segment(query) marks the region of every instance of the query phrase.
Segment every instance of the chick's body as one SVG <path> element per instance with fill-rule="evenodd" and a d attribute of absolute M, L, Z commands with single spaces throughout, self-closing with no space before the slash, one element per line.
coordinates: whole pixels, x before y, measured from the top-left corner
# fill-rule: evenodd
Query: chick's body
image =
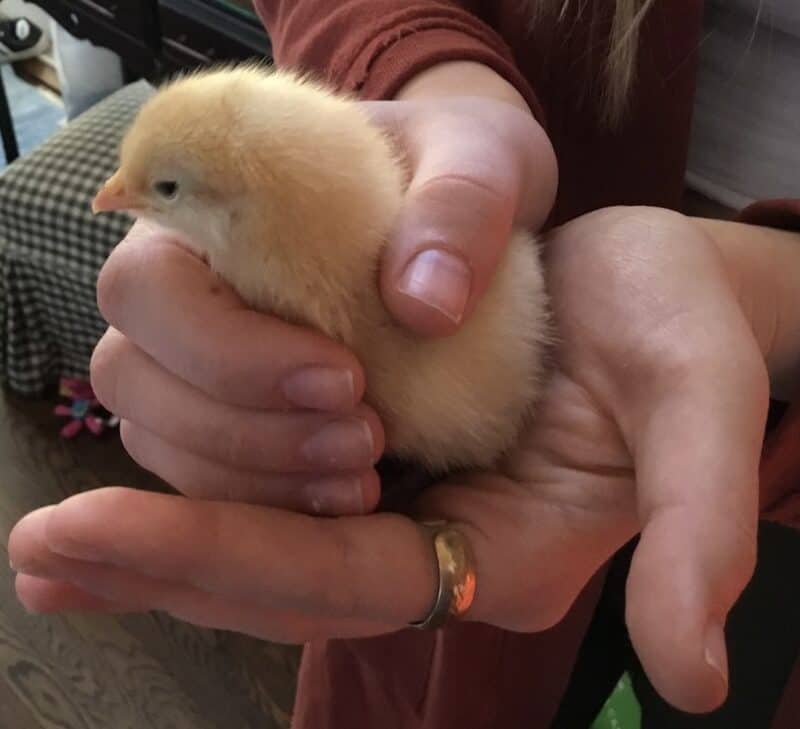
<path fill-rule="evenodd" d="M 290 74 L 255 68 L 236 68 L 187 76 L 161 89 L 144 105 L 122 144 L 120 171 L 106 184 L 128 196 L 130 210 L 180 232 L 252 307 L 319 330 L 353 349 L 366 372 L 366 400 L 378 411 L 386 429 L 388 453 L 420 463 L 433 472 L 491 465 L 513 442 L 540 388 L 544 344 L 547 336 L 546 298 L 535 241 L 523 231 L 515 232 L 485 296 L 457 333 L 441 339 L 418 338 L 396 324 L 383 306 L 378 287 L 378 265 L 405 193 L 405 171 L 388 136 L 372 124 L 360 104 Z"/>

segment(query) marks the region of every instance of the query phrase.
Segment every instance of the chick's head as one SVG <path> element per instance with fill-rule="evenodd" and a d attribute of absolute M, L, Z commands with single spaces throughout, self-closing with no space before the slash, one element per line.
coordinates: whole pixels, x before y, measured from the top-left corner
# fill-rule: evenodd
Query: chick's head
<path fill-rule="evenodd" d="M 208 253 L 227 235 L 232 212 L 244 189 L 234 146 L 226 142 L 226 131 L 230 128 L 234 111 L 214 84 L 190 77 L 167 86 L 154 95 L 141 109 L 124 137 L 120 148 L 118 169 L 103 185 L 92 202 L 93 212 L 121 211 L 153 221 L 181 234 L 203 253 Z"/>
<path fill-rule="evenodd" d="M 187 243 L 210 258 L 231 255 L 231 248 L 258 237 L 260 246 L 292 256 L 313 255 L 328 258 L 332 246 L 348 247 L 371 230 L 382 236 L 400 202 L 404 176 L 385 135 L 372 126 L 356 104 L 294 75 L 251 66 L 202 72 L 183 77 L 163 87 L 144 104 L 122 141 L 118 170 L 108 179 L 93 201 L 94 212 L 123 210 L 181 233 Z"/>

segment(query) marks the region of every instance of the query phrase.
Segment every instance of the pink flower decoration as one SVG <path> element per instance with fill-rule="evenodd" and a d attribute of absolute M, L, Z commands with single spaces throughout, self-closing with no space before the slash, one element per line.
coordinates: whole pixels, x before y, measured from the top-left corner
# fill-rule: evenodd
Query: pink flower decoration
<path fill-rule="evenodd" d="M 96 398 L 89 382 L 72 378 L 62 378 L 60 382 L 59 393 L 62 397 L 70 400 L 68 404 L 58 404 L 53 411 L 56 415 L 69 418 L 68 422 L 60 430 L 61 436 L 65 438 L 74 438 L 84 427 L 96 437 L 109 427 L 115 427 L 118 423 L 118 419 L 114 416 L 106 418 L 96 412 L 102 409 Z"/>

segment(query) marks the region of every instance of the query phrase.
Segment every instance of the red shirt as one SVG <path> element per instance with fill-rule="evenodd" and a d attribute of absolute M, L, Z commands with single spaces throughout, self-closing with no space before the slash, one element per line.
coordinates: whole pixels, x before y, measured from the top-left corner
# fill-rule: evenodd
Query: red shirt
<path fill-rule="evenodd" d="M 341 90 L 354 92 L 366 99 L 390 98 L 409 78 L 436 63 L 451 60 L 472 60 L 493 68 L 518 89 L 550 136 L 559 161 L 560 188 L 553 219 L 558 223 L 593 209 L 616 204 L 647 204 L 676 209 L 680 204 L 689 137 L 697 47 L 701 29 L 702 0 L 672 0 L 656 4 L 643 24 L 638 75 L 625 121 L 612 132 L 601 123 L 597 110 L 604 86 L 603 67 L 608 48 L 606 39 L 614 3 L 607 0 L 569 3 L 571 9 L 560 23 L 551 18 L 531 28 L 530 13 L 523 8 L 524 0 L 496 0 L 453 2 L 446 0 L 256 0 L 256 6 L 270 34 L 276 64 L 311 71 Z"/>

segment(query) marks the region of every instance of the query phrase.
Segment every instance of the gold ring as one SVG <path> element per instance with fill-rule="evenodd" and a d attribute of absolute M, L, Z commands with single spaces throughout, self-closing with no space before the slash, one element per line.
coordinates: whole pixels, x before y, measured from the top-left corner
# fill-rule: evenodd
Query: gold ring
<path fill-rule="evenodd" d="M 408 624 L 413 628 L 430 630 L 440 628 L 452 619 L 461 619 L 469 609 L 474 599 L 476 587 L 475 559 L 468 540 L 460 531 L 443 521 L 419 522 L 432 537 L 438 568 L 438 588 L 432 607 L 424 619 Z"/>

